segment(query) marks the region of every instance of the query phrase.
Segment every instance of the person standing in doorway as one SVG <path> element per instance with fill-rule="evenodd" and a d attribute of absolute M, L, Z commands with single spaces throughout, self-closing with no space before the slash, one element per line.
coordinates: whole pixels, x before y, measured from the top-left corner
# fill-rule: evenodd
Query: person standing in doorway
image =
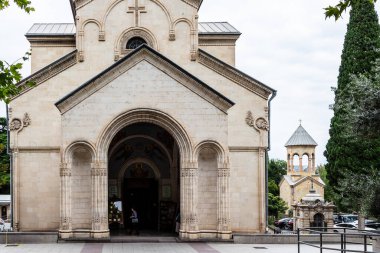
<path fill-rule="evenodd" d="M 131 226 L 132 226 L 130 234 L 131 232 L 131 234 L 136 233 L 134 234 L 139 235 L 139 228 L 138 224 L 139 222 L 138 218 L 138 214 L 136 210 L 132 207 L 131 210 L 131 217 L 130 215 L 131 222 Z"/>

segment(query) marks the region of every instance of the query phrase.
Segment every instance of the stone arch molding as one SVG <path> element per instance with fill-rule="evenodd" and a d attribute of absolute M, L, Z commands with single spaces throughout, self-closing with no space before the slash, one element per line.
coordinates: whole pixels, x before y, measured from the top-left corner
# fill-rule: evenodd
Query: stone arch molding
<path fill-rule="evenodd" d="M 67 164 L 71 164 L 72 162 L 73 153 L 79 149 L 85 149 L 89 152 L 90 152 L 92 158 L 92 162 L 95 162 L 96 154 L 95 147 L 90 143 L 86 141 L 80 140 L 82 141 L 76 141 L 72 143 L 65 149 L 63 158 L 63 162 Z"/>
<path fill-rule="evenodd" d="M 102 18 L 101 25 L 101 31 L 104 35 L 104 39 L 105 37 L 105 25 L 107 21 L 107 19 L 110 13 L 119 3 L 124 2 L 128 2 L 124 0 L 116 0 L 112 2 L 111 2 L 104 14 Z M 173 30 L 173 20 L 171 15 L 167 8 L 158 0 L 149 0 L 159 6 L 165 14 L 167 18 L 169 26 L 169 35 Z"/>
<path fill-rule="evenodd" d="M 112 140 L 117 133 L 125 127 L 137 123 L 149 123 L 157 125 L 168 131 L 176 141 L 180 151 L 181 167 L 184 168 L 193 167 L 191 164 L 193 156 L 193 152 L 191 140 L 188 135 L 184 127 L 171 116 L 163 112 L 157 110 L 144 108 L 134 109 L 121 114 L 108 124 L 99 136 L 96 147 L 98 160 L 106 162 L 108 157 L 108 149 Z"/>
<path fill-rule="evenodd" d="M 119 60 L 121 57 L 134 50 L 126 49 L 126 45 L 129 40 L 134 37 L 140 37 L 146 41 L 149 47 L 150 47 L 158 51 L 158 44 L 157 40 L 153 34 L 152 32 L 151 32 L 147 29 L 139 27 L 140 28 L 130 28 L 124 31 L 119 37 L 116 41 L 114 48 L 114 57 L 115 61 Z"/>
<path fill-rule="evenodd" d="M 124 163 L 118 174 L 118 178 L 119 182 L 124 176 L 124 175 L 129 167 L 134 164 L 137 163 L 142 163 L 147 165 L 152 169 L 155 176 L 155 179 L 159 180 L 161 176 L 159 169 L 155 163 L 150 160 L 146 158 L 133 158 L 135 159 L 131 159 Z"/>
<path fill-rule="evenodd" d="M 227 154 L 226 149 L 223 148 L 218 142 L 211 140 L 205 140 L 207 141 L 203 141 L 196 146 L 195 148 L 194 157 L 196 159 L 196 163 L 198 166 L 198 159 L 200 154 L 202 150 L 206 149 L 210 149 L 214 151 L 217 155 L 218 168 L 229 168 L 229 163 Z"/>
<path fill-rule="evenodd" d="M 110 150 L 109 151 L 109 159 L 115 151 L 118 146 L 122 143 L 129 140 L 136 138 L 142 138 L 147 139 L 153 142 L 162 148 L 162 149 L 165 153 L 168 159 L 169 159 L 170 165 L 171 167 L 173 164 L 173 160 L 169 151 L 162 142 L 158 141 L 157 139 L 153 138 L 148 135 L 134 135 L 124 138 L 115 144 L 115 146 Z"/>

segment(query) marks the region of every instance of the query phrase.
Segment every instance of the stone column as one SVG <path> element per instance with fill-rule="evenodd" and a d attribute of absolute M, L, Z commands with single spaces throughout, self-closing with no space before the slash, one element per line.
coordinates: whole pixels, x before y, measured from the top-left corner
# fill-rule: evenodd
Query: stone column
<path fill-rule="evenodd" d="M 312 159 L 313 158 L 309 157 L 308 162 L 308 170 L 309 172 L 313 172 L 314 169 L 312 163 Z"/>
<path fill-rule="evenodd" d="M 13 219 L 13 230 L 15 231 L 19 231 L 19 177 L 18 158 L 19 150 L 16 148 L 12 150 L 13 166 L 13 179 L 12 177 L 13 185 L 13 190 L 12 188 L 13 197 L 12 195 L 13 201 L 12 211 Z"/>
<path fill-rule="evenodd" d="M 230 216 L 230 201 L 229 194 L 230 168 L 220 167 L 218 170 L 218 179 L 217 186 L 218 196 L 217 194 L 218 202 L 218 237 L 221 239 L 231 239 L 232 231 L 231 233 Z"/>
<path fill-rule="evenodd" d="M 107 167 L 105 162 L 100 162 L 92 164 L 91 174 L 92 186 L 92 238 L 105 238 L 109 237 L 108 216 L 108 200 Z"/>
<path fill-rule="evenodd" d="M 259 225 L 260 231 L 261 233 L 265 233 L 266 227 L 266 192 L 265 188 L 266 184 L 265 169 L 265 153 L 266 149 L 264 148 L 259 148 L 259 154 L 258 175 L 258 182 L 259 202 L 259 213 L 260 211 L 259 220 L 260 224 Z"/>
<path fill-rule="evenodd" d="M 291 154 L 290 161 L 290 168 L 291 172 L 294 172 L 294 163 L 293 154 Z"/>
<path fill-rule="evenodd" d="M 198 187 L 198 168 L 181 168 L 181 222 L 180 237 L 190 239 L 198 239 L 199 237 L 198 219 L 197 214 Z"/>
<path fill-rule="evenodd" d="M 72 228 L 71 205 L 71 174 L 72 176 L 70 165 L 69 167 L 67 163 L 61 163 L 60 166 L 60 180 L 61 188 L 60 186 L 61 197 L 60 210 L 61 214 L 60 229 L 60 237 L 63 238 L 70 238 L 72 235 Z"/>

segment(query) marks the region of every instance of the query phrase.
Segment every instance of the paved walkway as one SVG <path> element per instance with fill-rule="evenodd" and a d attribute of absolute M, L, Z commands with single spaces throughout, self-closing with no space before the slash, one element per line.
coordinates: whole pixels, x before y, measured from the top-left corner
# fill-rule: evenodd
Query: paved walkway
<path fill-rule="evenodd" d="M 291 244 L 280 245 L 278 244 L 263 245 L 222 243 L 104 243 L 62 243 L 58 244 L 26 244 L 15 246 L 0 245 L 0 252 L 3 253 L 297 253 L 297 245 Z M 319 249 L 303 245 L 301 248 L 301 253 L 320 253 Z M 352 245 L 347 249 L 363 250 L 362 246 Z M 335 251 L 325 250 L 322 252 L 326 253 L 339 252 Z M 327 245 L 338 249 L 339 245 Z"/>

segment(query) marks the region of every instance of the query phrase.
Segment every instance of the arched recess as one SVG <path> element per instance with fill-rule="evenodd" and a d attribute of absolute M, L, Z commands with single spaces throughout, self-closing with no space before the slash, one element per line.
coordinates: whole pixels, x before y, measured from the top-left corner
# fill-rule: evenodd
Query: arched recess
<path fill-rule="evenodd" d="M 211 140 L 205 140 L 207 141 L 203 141 L 196 146 L 195 148 L 195 152 L 194 156 L 197 160 L 199 156 L 199 155 L 203 148 L 204 149 L 210 149 L 214 151 L 216 153 L 217 157 L 218 168 L 224 168 L 228 166 L 228 159 L 226 156 L 226 152 L 224 148 L 218 142 Z"/>
<path fill-rule="evenodd" d="M 188 31 L 190 32 L 189 37 L 190 52 L 191 60 L 195 60 L 196 56 L 195 57 L 196 52 L 197 36 L 197 32 L 194 26 L 193 22 L 188 19 L 184 18 L 180 18 L 176 20 L 175 20 L 173 24 L 173 31 L 174 35 L 171 35 L 171 41 L 172 40 L 174 40 L 176 36 L 175 34 L 175 30 L 176 26 L 180 23 L 186 23 L 189 27 L 190 30 Z M 172 39 L 173 36 L 174 39 Z"/>
<path fill-rule="evenodd" d="M 100 135 L 97 142 L 97 156 L 100 161 L 107 161 L 108 153 L 108 148 L 113 138 L 120 130 L 129 125 L 136 123 L 151 123 L 160 126 L 170 133 L 176 141 L 179 147 L 181 164 L 181 168 L 188 168 L 193 160 L 191 141 L 183 126 L 172 117 L 165 113 L 158 110 L 143 108 L 128 111 L 120 115 L 107 125 Z"/>
<path fill-rule="evenodd" d="M 207 140 L 209 141 L 204 141 L 197 145 L 194 156 L 197 160 L 198 168 L 198 184 L 197 188 L 198 192 L 198 209 L 203 211 L 199 213 L 199 228 L 202 233 L 213 233 L 214 230 L 217 237 L 222 238 L 230 233 L 229 192 L 229 180 L 230 174 L 227 153 L 223 147 L 218 142 Z"/>
<path fill-rule="evenodd" d="M 133 50 L 131 50 L 126 48 L 126 45 L 129 40 L 135 37 L 139 37 L 145 40 L 148 46 L 158 51 L 159 49 L 158 43 L 157 40 L 153 34 L 149 30 L 145 28 L 140 27 L 138 28 L 131 28 L 127 29 L 123 32 L 121 34 L 117 40 L 116 41 L 114 47 L 114 57 L 115 61 L 119 59 L 123 56 L 127 54 Z"/>
<path fill-rule="evenodd" d="M 61 230 L 86 230 L 90 231 L 93 227 L 93 220 L 94 210 L 92 209 L 93 203 L 93 198 L 92 169 L 92 165 L 95 159 L 95 149 L 91 144 L 85 141 L 77 141 L 68 146 L 65 151 L 61 171 Z"/>
<path fill-rule="evenodd" d="M 120 3 L 124 1 L 125 0 L 116 0 L 110 4 L 107 9 L 104 15 L 103 16 L 101 24 L 101 32 L 102 30 L 105 34 L 105 25 L 109 14 L 112 10 L 114 8 Z"/>
<path fill-rule="evenodd" d="M 109 14 L 112 10 L 114 8 L 120 3 L 124 1 L 125 0 L 116 0 L 110 4 L 105 13 L 103 16 L 101 24 L 101 30 L 105 35 L 105 25 L 107 21 Z M 154 3 L 162 9 L 166 16 L 168 20 L 169 26 L 169 34 L 171 34 L 173 30 L 173 25 L 172 18 L 170 13 L 164 5 L 158 0 L 149 0 Z"/>
<path fill-rule="evenodd" d="M 79 61 L 84 61 L 84 52 L 85 50 L 84 45 L 85 29 L 86 25 L 90 24 L 94 24 L 98 27 L 99 31 L 98 39 L 99 41 L 103 41 L 105 40 L 104 33 L 101 28 L 102 27 L 101 23 L 98 20 L 94 19 L 89 19 L 84 21 L 77 32 L 78 36 L 78 43 Z"/>

